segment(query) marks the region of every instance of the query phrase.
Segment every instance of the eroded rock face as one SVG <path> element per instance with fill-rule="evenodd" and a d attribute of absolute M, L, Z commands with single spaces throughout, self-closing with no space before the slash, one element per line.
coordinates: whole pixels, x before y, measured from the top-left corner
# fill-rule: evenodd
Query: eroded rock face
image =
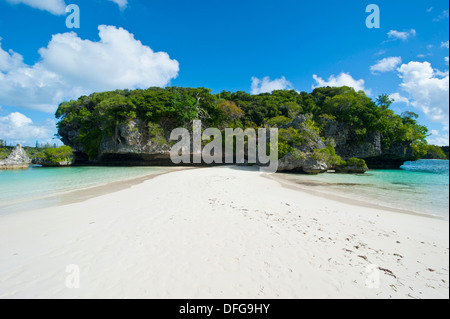
<path fill-rule="evenodd" d="M 309 132 L 305 124 L 307 120 L 305 116 L 303 114 L 292 121 L 293 123 L 280 127 L 286 129 L 291 127 L 301 132 L 305 133 L 306 138 L 305 142 L 300 145 L 295 147 L 294 151 L 288 154 L 278 161 L 278 171 L 290 172 L 301 172 L 309 174 L 317 174 L 324 173 L 328 170 L 328 166 L 326 163 L 312 159 L 312 156 L 315 150 L 320 149 L 325 149 L 326 145 L 318 135 L 313 132 Z"/>
<path fill-rule="evenodd" d="M 148 131 L 147 125 L 141 120 L 137 119 L 137 120 L 119 124 L 113 137 L 105 136 L 101 140 L 99 152 L 101 156 L 105 154 L 137 154 L 141 153 L 158 155 L 165 154 L 169 154 L 170 150 L 170 146 L 168 145 L 165 137 L 161 136 L 151 136 Z"/>
<path fill-rule="evenodd" d="M 327 172 L 329 168 L 327 164 L 323 162 L 314 160 L 309 156 L 312 154 L 305 154 L 301 156 L 291 153 L 285 156 L 281 159 L 279 161 L 278 167 L 278 171 L 285 172 L 297 172 L 310 174 L 314 174 L 314 175 Z"/>
<path fill-rule="evenodd" d="M 113 136 L 103 136 L 100 145 L 98 158 L 94 161 L 103 165 L 122 165 L 139 166 L 143 165 L 156 166 L 173 166 L 170 156 L 171 147 L 167 142 L 168 136 L 154 136 L 149 131 L 148 126 L 142 120 L 136 120 L 119 124 L 116 129 Z M 306 120 L 306 116 L 299 116 L 290 124 L 283 127 L 284 128 L 292 127 L 302 132 L 306 132 L 312 134 L 307 134 L 306 142 L 296 148 L 294 153 L 289 154 L 279 161 L 279 171 L 290 171 L 301 172 L 311 174 L 325 173 L 328 169 L 327 163 L 316 161 L 311 158 L 314 150 L 326 148 L 326 146 L 320 137 L 311 132 L 308 131 L 305 125 Z M 77 164 L 85 164 L 90 162 L 87 157 L 82 145 L 75 143 L 79 134 L 77 131 L 59 132 L 64 133 L 63 142 L 73 148 Z"/>
<path fill-rule="evenodd" d="M 365 173 L 370 169 L 366 166 L 367 167 L 350 166 L 346 166 L 344 167 L 336 167 L 335 170 L 336 173 L 347 174 L 363 174 Z"/>
<path fill-rule="evenodd" d="M 104 134 L 101 140 L 97 158 L 93 160 L 89 160 L 83 147 L 78 141 L 79 133 L 79 128 L 73 127 L 65 127 L 59 132 L 62 137 L 62 141 L 73 148 L 77 164 L 86 164 L 93 163 L 105 165 L 124 165 L 173 166 L 170 157 L 170 151 L 171 147 L 168 142 L 170 131 L 163 134 L 150 134 L 148 125 L 139 119 L 124 123 L 118 124 L 112 137 Z M 410 143 L 395 143 L 388 149 L 384 149 L 381 144 L 381 134 L 377 132 L 370 132 L 361 138 L 348 126 L 334 121 L 329 121 L 323 132 L 327 143 L 335 145 L 336 153 L 344 160 L 352 158 L 360 158 L 365 160 L 371 169 L 382 168 L 399 168 L 405 161 L 412 160 L 414 155 Z M 280 127 L 286 129 L 290 127 L 305 133 L 306 141 L 295 148 L 295 152 L 287 155 L 279 161 L 279 171 L 294 171 L 315 174 L 326 172 L 329 168 L 326 163 L 315 161 L 312 157 L 314 150 L 327 148 L 321 137 L 313 132 L 309 132 L 305 123 L 307 119 L 303 114 L 295 119 L 290 124 Z"/>
<path fill-rule="evenodd" d="M 55 162 L 49 161 L 43 158 L 35 158 L 32 160 L 32 164 L 44 166 L 42 167 L 67 167 L 73 165 L 74 161 L 67 161 Z"/>
<path fill-rule="evenodd" d="M 12 151 L 8 157 L 7 159 L 3 160 L 0 161 L 0 169 L 27 169 L 31 162 L 26 152 L 22 147 L 21 145 L 17 145 Z"/>
<path fill-rule="evenodd" d="M 370 169 L 397 169 L 401 167 L 404 162 L 414 160 L 414 153 L 410 142 L 395 142 L 387 149 L 382 146 L 381 140 L 382 140 L 380 132 L 369 132 L 363 137 L 358 136 L 348 125 L 329 120 L 323 131 L 325 138 L 334 144 L 336 152 L 343 160 L 347 160 L 351 158 L 357 158 L 364 159 Z"/>
<path fill-rule="evenodd" d="M 330 141 L 334 141 L 336 153 L 344 160 L 347 160 L 351 158 L 358 158 L 377 157 L 382 155 L 381 136 L 379 132 L 369 132 L 362 138 L 353 132 L 347 125 L 333 121 L 328 121 L 328 123 L 324 129 L 324 136 Z"/>
<path fill-rule="evenodd" d="M 173 165 L 170 159 L 170 147 L 167 142 L 165 136 L 152 136 L 148 131 L 147 125 L 142 121 L 138 119 L 137 120 L 119 124 L 113 137 L 105 136 L 101 140 L 99 152 L 99 161 L 106 164 L 135 165 L 156 165 L 160 166 Z"/>

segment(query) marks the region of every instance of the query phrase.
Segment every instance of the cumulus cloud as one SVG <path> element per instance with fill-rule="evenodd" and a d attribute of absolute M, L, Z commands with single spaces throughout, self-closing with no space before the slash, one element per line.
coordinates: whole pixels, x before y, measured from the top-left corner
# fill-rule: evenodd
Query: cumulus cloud
<path fill-rule="evenodd" d="M 134 36 L 124 29 L 111 26 L 99 26 L 100 42 L 95 42 L 80 39 L 74 32 L 54 35 L 47 48 L 38 50 L 43 59 L 42 64 L 46 69 L 62 75 L 78 85 L 87 85 L 94 90 L 104 90 L 122 88 L 142 88 L 152 86 L 164 86 L 172 79 L 178 76 L 179 66 L 178 61 L 172 60 L 166 52 L 155 52 L 149 47 L 145 46 L 139 41 L 135 40 Z"/>
<path fill-rule="evenodd" d="M 448 146 L 449 144 L 449 134 L 447 130 L 447 132 L 442 134 L 438 131 L 437 130 L 433 130 L 431 131 L 431 135 L 428 139 L 428 143 L 432 145 L 444 146 Z"/>
<path fill-rule="evenodd" d="M 416 36 L 416 30 L 414 29 L 412 29 L 408 31 L 402 31 L 390 30 L 387 34 L 389 39 L 395 40 L 399 40 L 404 41 L 408 40 L 408 39 Z"/>
<path fill-rule="evenodd" d="M 400 65 L 402 61 L 401 57 L 389 57 L 378 61 L 376 64 L 370 67 L 371 72 L 374 74 L 393 71 Z"/>
<path fill-rule="evenodd" d="M 316 81 L 316 85 L 313 85 L 313 89 L 317 87 L 337 87 L 346 86 L 354 88 L 357 91 L 366 91 L 366 93 L 370 95 L 370 90 L 365 90 L 365 81 L 362 79 L 356 80 L 348 73 L 342 73 L 337 76 L 333 75 L 330 76 L 327 81 L 326 81 L 314 74 L 312 78 Z"/>
<path fill-rule="evenodd" d="M 394 103 L 404 103 L 408 105 L 410 105 L 410 103 L 409 99 L 403 96 L 399 93 L 398 92 L 396 93 L 390 94 L 390 98 L 394 100 Z"/>
<path fill-rule="evenodd" d="M 36 140 L 40 140 L 51 141 L 55 130 L 55 120 L 47 120 L 43 125 L 35 124 L 32 120 L 21 113 L 16 112 L 0 118 L 0 138 L 7 141 L 13 145 L 16 144 L 33 145 Z"/>
<path fill-rule="evenodd" d="M 34 8 L 49 12 L 55 15 L 64 15 L 65 13 L 66 5 L 64 1 L 65 0 L 5 0 L 8 2 L 12 4 L 24 4 Z"/>
<path fill-rule="evenodd" d="M 399 76 L 402 80 L 400 86 L 403 91 L 407 93 L 411 105 L 423 111 L 431 121 L 441 122 L 448 127 L 449 109 L 449 76 L 448 72 L 441 72 L 433 69 L 429 62 L 416 62 L 412 61 L 407 64 L 403 64 L 398 70 Z"/>
<path fill-rule="evenodd" d="M 293 89 L 293 87 L 291 83 L 289 83 L 284 76 L 279 79 L 277 79 L 271 80 L 270 77 L 264 77 L 262 80 L 252 76 L 251 94 L 256 95 L 263 93 L 270 93 L 275 90 L 289 90 Z"/>
<path fill-rule="evenodd" d="M 125 9 L 127 7 L 128 3 L 128 1 L 126 0 L 107 0 L 113 2 L 117 4 L 121 10 Z"/>
<path fill-rule="evenodd" d="M 7 52 L 2 49 L 0 44 L 0 104 L 50 112 L 54 112 L 58 104 L 64 100 L 76 98 L 81 95 L 104 90 L 147 88 L 153 86 L 164 87 L 179 74 L 179 63 L 164 52 L 155 52 L 149 47 L 136 40 L 132 34 L 121 28 L 101 25 L 99 29 L 100 41 L 96 42 L 81 39 L 73 32 L 54 35 L 46 48 L 39 49 L 41 60 L 32 66 L 25 64 L 21 55 L 11 51 Z"/>
<path fill-rule="evenodd" d="M 447 42 L 441 42 L 441 46 L 442 48 L 446 48 L 449 49 L 449 41 L 445 41 Z"/>

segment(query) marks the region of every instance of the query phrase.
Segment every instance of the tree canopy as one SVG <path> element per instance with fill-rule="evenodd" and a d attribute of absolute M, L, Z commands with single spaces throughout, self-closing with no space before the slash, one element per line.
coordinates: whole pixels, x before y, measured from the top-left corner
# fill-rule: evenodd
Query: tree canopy
<path fill-rule="evenodd" d="M 166 132 L 176 127 L 189 127 L 192 120 L 200 119 L 205 126 L 222 128 L 226 127 L 235 128 L 278 127 L 289 122 L 300 114 L 308 115 L 320 135 L 329 120 L 347 124 L 357 135 L 363 137 L 369 132 L 381 132 L 383 148 L 389 149 L 393 142 L 411 142 L 418 157 L 426 155 L 426 146 L 427 128 L 418 123 L 417 114 L 407 112 L 401 115 L 396 114 L 390 108 L 392 101 L 388 95 L 383 95 L 374 101 L 361 91 L 357 93 L 353 88 L 345 87 L 316 88 L 310 93 L 287 90 L 278 90 L 253 96 L 243 91 L 231 92 L 223 91 L 217 94 L 212 94 L 210 89 L 202 88 L 183 88 L 179 87 L 151 88 L 144 90 L 121 90 L 91 94 L 72 101 L 61 103 L 56 113 L 59 133 L 65 143 L 64 131 L 69 128 L 78 128 L 80 133 L 77 142 L 81 144 L 91 158 L 95 159 L 102 136 L 113 136 L 118 124 L 137 119 L 144 121 L 154 130 L 156 125 Z M 283 152 L 290 150 L 288 140 L 293 136 L 281 139 Z"/>

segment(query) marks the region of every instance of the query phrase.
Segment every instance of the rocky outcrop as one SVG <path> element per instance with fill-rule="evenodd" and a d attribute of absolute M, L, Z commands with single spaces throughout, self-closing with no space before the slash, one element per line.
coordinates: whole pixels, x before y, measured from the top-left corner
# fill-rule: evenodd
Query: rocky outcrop
<path fill-rule="evenodd" d="M 48 160 L 44 158 L 35 158 L 30 162 L 35 165 L 40 165 L 44 167 L 65 167 L 73 165 L 74 161 L 69 161 L 53 162 Z"/>
<path fill-rule="evenodd" d="M 382 155 L 373 157 L 363 157 L 370 169 L 398 169 L 407 161 L 415 161 L 414 153 L 411 142 L 394 142 L 389 149 L 382 148 Z"/>
<path fill-rule="evenodd" d="M 313 159 L 314 151 L 318 149 L 325 149 L 326 147 L 320 136 L 308 129 L 305 124 L 307 119 L 303 114 L 295 119 L 290 124 L 280 127 L 283 129 L 293 128 L 299 131 L 304 138 L 303 144 L 295 146 L 294 150 L 279 160 L 278 167 L 278 171 L 289 172 L 301 172 L 309 174 L 318 174 L 326 172 L 328 169 L 328 165 L 324 162 Z"/>
<path fill-rule="evenodd" d="M 115 131 L 114 136 L 103 136 L 101 140 L 99 151 L 99 161 L 106 164 L 137 165 L 156 165 L 160 166 L 173 165 L 170 159 L 170 151 L 171 147 L 168 145 L 165 133 L 160 127 L 158 132 L 152 133 L 144 121 L 136 120 L 119 124 Z"/>
<path fill-rule="evenodd" d="M 336 166 L 335 171 L 336 173 L 345 174 L 362 174 L 366 173 L 369 169 L 366 165 L 366 167 L 362 167 L 354 165 L 349 166 L 337 167 Z"/>
<path fill-rule="evenodd" d="M 75 159 L 73 164 L 80 165 L 94 164 L 126 166 L 173 166 L 170 157 L 170 146 L 166 140 L 165 132 L 160 127 L 158 132 L 152 133 L 149 129 L 148 125 L 139 119 L 123 123 L 118 124 L 113 135 L 102 133 L 100 144 L 98 150 L 98 156 L 94 159 L 89 159 L 87 153 L 82 144 L 78 142 L 80 134 L 78 127 L 71 127 L 67 126 L 59 130 L 59 133 L 64 144 L 72 147 Z"/>
<path fill-rule="evenodd" d="M 347 124 L 343 124 L 335 121 L 328 120 L 323 132 L 325 137 L 335 148 L 337 154 L 344 160 L 352 158 L 358 158 L 377 157 L 383 155 L 381 144 L 381 134 L 378 132 L 369 132 L 362 138 L 355 133 Z"/>
<path fill-rule="evenodd" d="M 352 158 L 357 158 L 364 159 L 370 169 L 397 169 L 401 167 L 404 162 L 414 160 L 414 153 L 410 142 L 395 142 L 388 148 L 382 146 L 382 137 L 380 132 L 368 132 L 362 137 L 357 135 L 348 125 L 328 120 L 323 133 L 328 142 L 335 146 L 336 154 L 340 156 L 344 160 Z"/>
<path fill-rule="evenodd" d="M 9 156 L 4 160 L 0 160 L 0 170 L 13 169 L 27 169 L 31 162 L 26 152 L 22 147 L 21 145 L 17 145 L 11 152 Z"/>
<path fill-rule="evenodd" d="M 303 155 L 299 155 L 294 152 L 287 155 L 281 159 L 279 161 L 278 171 L 285 172 L 297 172 L 315 175 L 327 172 L 328 170 L 328 165 L 323 162 L 313 160 L 308 154 Z"/>
<path fill-rule="evenodd" d="M 324 161 L 316 160 L 313 155 L 316 150 L 326 149 L 326 144 L 335 145 L 336 153 L 344 160 L 355 158 L 363 158 L 371 169 L 384 168 L 399 168 L 405 161 L 412 160 L 414 155 L 410 143 L 394 143 L 388 150 L 382 146 L 382 135 L 378 132 L 369 132 L 364 136 L 359 136 L 348 125 L 329 120 L 325 126 L 322 133 L 325 138 L 326 143 L 322 139 L 317 133 L 310 130 L 307 125 L 307 117 L 300 115 L 289 124 L 280 127 L 280 129 L 294 128 L 299 131 L 303 138 L 301 145 L 295 146 L 294 150 L 279 160 L 279 171 L 300 172 L 311 174 L 317 174 L 325 172 L 330 168 Z M 66 126 L 59 130 L 63 143 L 73 148 L 75 157 L 75 164 L 90 164 L 136 166 L 173 166 L 170 156 L 171 144 L 167 143 L 170 131 L 157 126 L 150 128 L 148 124 L 139 119 L 130 121 L 118 124 L 113 133 L 106 134 L 103 132 L 100 140 L 97 157 L 90 160 L 84 147 L 79 142 L 79 128 Z M 357 170 L 348 168 L 347 172 L 356 172 Z"/>

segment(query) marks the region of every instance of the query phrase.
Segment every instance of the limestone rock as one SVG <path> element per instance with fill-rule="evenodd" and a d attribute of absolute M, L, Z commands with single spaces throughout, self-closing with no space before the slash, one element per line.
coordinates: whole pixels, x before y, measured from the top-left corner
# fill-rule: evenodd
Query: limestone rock
<path fill-rule="evenodd" d="M 1 160 L 0 163 L 0 169 L 24 169 L 28 168 L 28 167 L 31 162 L 31 161 L 27 155 L 26 151 L 24 150 L 20 144 L 14 148 L 10 154 L 5 160 Z"/>
<path fill-rule="evenodd" d="M 344 167 L 336 167 L 335 170 L 336 173 L 349 174 L 362 174 L 366 173 L 369 169 L 366 165 L 366 167 L 352 166 L 346 166 Z"/>
<path fill-rule="evenodd" d="M 414 160 L 414 154 L 412 146 L 410 142 L 395 142 L 388 148 L 383 147 L 382 142 L 382 137 L 380 132 L 367 132 L 365 136 L 358 136 L 352 128 L 345 124 L 334 121 L 328 120 L 323 133 L 326 139 L 335 147 L 336 153 L 344 160 L 352 158 L 357 158 L 364 159 L 371 169 L 398 169 L 404 162 Z"/>
<path fill-rule="evenodd" d="M 75 160 L 69 161 L 63 161 L 55 163 L 44 158 L 35 158 L 32 160 L 32 164 L 44 166 L 42 167 L 65 167 L 73 165 L 74 161 Z"/>
<path fill-rule="evenodd" d="M 327 172 L 328 166 L 326 163 L 312 159 L 312 156 L 315 150 L 320 149 L 326 149 L 326 144 L 322 141 L 321 137 L 313 132 L 309 131 L 305 124 L 307 118 L 303 115 L 298 116 L 293 122 L 287 125 L 282 126 L 281 128 L 286 129 L 291 127 L 302 133 L 306 140 L 301 145 L 295 146 L 294 151 L 288 154 L 281 159 L 279 159 L 278 168 L 279 171 L 301 172 L 309 174 L 318 174 Z"/>

